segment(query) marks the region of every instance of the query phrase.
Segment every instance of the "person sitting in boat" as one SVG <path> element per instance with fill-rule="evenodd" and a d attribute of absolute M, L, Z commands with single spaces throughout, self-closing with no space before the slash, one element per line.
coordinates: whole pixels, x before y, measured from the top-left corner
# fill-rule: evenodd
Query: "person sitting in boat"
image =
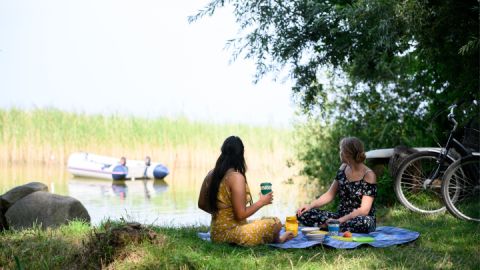
<path fill-rule="evenodd" d="M 123 166 L 126 166 L 126 158 L 122 156 L 120 159 L 119 164 Z"/>
<path fill-rule="evenodd" d="M 146 156 L 145 159 L 145 164 L 147 167 L 151 165 L 151 158 L 148 156 Z"/>
<path fill-rule="evenodd" d="M 148 178 L 147 176 L 148 166 L 149 168 L 151 164 L 151 160 L 149 156 L 146 156 L 145 159 L 145 167 L 146 165 L 144 172 L 144 177 L 147 178 Z"/>

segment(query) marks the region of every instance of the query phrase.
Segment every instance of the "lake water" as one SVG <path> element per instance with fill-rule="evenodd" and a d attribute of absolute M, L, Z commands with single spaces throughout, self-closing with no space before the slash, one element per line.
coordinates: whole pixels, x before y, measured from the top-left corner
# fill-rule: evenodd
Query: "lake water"
<path fill-rule="evenodd" d="M 187 166 L 177 166 L 175 170 L 163 180 L 143 180 L 114 182 L 109 180 L 78 178 L 71 175 L 64 166 L 39 164 L 37 165 L 12 164 L 0 166 L 0 195 L 14 187 L 33 181 L 42 182 L 48 186 L 51 193 L 71 196 L 81 201 L 88 211 L 94 225 L 98 225 L 102 220 L 123 218 L 129 221 L 135 221 L 147 224 L 173 226 L 210 225 L 210 215 L 197 208 L 197 200 L 203 179 L 209 168 L 194 168 Z M 311 200 L 318 192 L 316 186 L 308 183 L 301 177 L 295 176 L 295 169 L 283 168 L 279 169 L 260 169 L 256 168 L 247 172 L 247 178 L 254 200 L 258 199 L 259 186 L 261 182 L 267 181 L 273 183 L 274 197 L 273 204 L 260 209 L 251 219 L 267 216 L 276 216 L 284 221 L 286 216 L 294 215 L 296 209 L 303 203 Z"/>

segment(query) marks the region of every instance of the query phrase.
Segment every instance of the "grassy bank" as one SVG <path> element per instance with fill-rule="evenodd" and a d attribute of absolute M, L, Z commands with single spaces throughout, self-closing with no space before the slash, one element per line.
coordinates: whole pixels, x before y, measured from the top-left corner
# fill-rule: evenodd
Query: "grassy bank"
<path fill-rule="evenodd" d="M 435 216 L 425 216 L 407 211 L 399 206 L 392 209 L 380 209 L 380 225 L 392 225 L 418 231 L 422 234 L 415 242 L 403 245 L 386 248 L 363 247 L 353 250 L 339 250 L 318 246 L 310 249 L 290 250 L 282 250 L 264 246 L 249 248 L 205 242 L 196 237 L 197 232 L 206 230 L 206 228 L 151 228 L 158 234 L 157 241 L 147 241 L 129 244 L 116 251 L 107 246 L 99 247 L 95 250 L 104 250 L 103 257 L 94 252 L 88 258 L 90 266 L 114 269 L 290 269 L 357 269 L 362 268 L 381 269 L 477 269 L 480 262 L 480 246 L 479 224 L 465 222 L 455 219 L 448 214 Z M 85 264 L 85 249 L 94 232 L 105 231 L 105 227 L 93 229 L 80 223 L 73 224 L 54 230 L 41 231 L 36 229 L 20 232 L 5 232 L 0 234 L 0 266 L 9 269 L 19 266 L 25 269 L 72 269 Z M 103 241 L 95 241 L 99 246 Z"/>
<path fill-rule="evenodd" d="M 221 144 L 226 137 L 233 134 L 241 137 L 246 145 L 247 154 L 254 152 L 262 156 L 275 154 L 285 156 L 283 152 L 289 150 L 291 143 L 291 135 L 289 130 L 270 127 L 259 127 L 244 125 L 219 124 L 195 122 L 182 118 L 174 119 L 165 118 L 151 119 L 114 115 L 109 116 L 93 115 L 65 112 L 54 109 L 40 109 L 28 111 L 15 109 L 0 110 L 0 162 L 28 162 L 65 163 L 68 156 L 71 152 L 80 151 L 94 152 L 106 155 L 125 156 L 135 159 L 142 159 L 146 155 L 152 156 L 153 160 L 158 160 L 174 162 L 178 159 L 192 163 L 204 160 L 206 155 L 217 156 Z"/>

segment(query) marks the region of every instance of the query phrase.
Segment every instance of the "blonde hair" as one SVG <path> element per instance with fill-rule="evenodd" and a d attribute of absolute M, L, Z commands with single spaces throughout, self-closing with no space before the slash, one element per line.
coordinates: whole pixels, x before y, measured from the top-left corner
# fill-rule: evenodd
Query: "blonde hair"
<path fill-rule="evenodd" d="M 343 138 L 340 142 L 340 147 L 344 153 L 354 160 L 355 162 L 360 163 L 364 162 L 366 158 L 363 142 L 359 139 L 355 137 L 345 137 L 347 138 Z"/>

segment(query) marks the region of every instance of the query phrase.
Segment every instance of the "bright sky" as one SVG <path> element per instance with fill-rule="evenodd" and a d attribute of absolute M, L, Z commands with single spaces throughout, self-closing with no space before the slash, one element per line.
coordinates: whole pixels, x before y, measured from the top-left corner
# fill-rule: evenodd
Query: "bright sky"
<path fill-rule="evenodd" d="M 291 100 L 290 83 L 274 82 L 268 76 L 255 86 L 252 82 L 255 67 L 252 61 L 240 59 L 229 65 L 231 51 L 224 49 L 226 41 L 236 36 L 237 28 L 230 8 L 219 9 L 214 16 L 189 24 L 186 18 L 205 6 L 208 1 L 115 0 L 0 0 L 0 108 L 18 107 L 22 108 L 51 107 L 89 113 L 116 113 L 149 117 L 165 116 L 169 117 L 184 116 L 194 120 L 235 123 L 247 123 L 265 125 L 289 126 L 292 121 L 294 107 Z"/>

